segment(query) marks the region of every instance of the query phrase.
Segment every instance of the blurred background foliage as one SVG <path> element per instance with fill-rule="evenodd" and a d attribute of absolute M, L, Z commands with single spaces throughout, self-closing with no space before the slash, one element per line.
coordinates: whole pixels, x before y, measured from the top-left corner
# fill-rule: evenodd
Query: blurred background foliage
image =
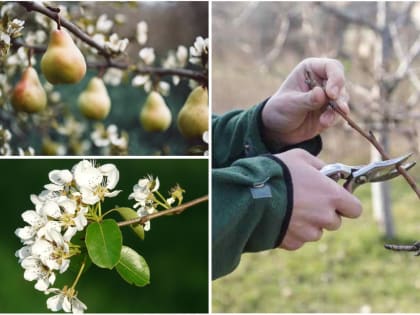
<path fill-rule="evenodd" d="M 419 90 L 416 82 L 420 63 L 419 54 L 420 6 L 418 2 L 388 2 L 381 7 L 387 9 L 385 32 L 375 33 L 379 4 L 375 2 L 212 2 L 212 101 L 213 111 L 220 114 L 233 109 L 245 109 L 264 100 L 275 92 L 293 68 L 303 59 L 309 57 L 327 57 L 339 59 L 345 67 L 352 117 L 366 130 L 385 131 L 389 134 L 388 152 L 394 157 L 411 151 L 415 153 L 413 160 L 418 160 L 419 100 Z M 360 188 L 354 193 L 363 203 L 363 215 L 357 220 L 343 220 L 342 229 L 333 233 L 325 232 L 321 241 L 307 244 L 295 253 L 278 250 L 243 255 L 241 263 L 232 274 L 212 282 L 212 310 L 217 313 L 306 312 L 332 313 L 379 312 L 419 312 L 420 277 L 418 271 L 420 259 L 408 253 L 389 252 L 382 247 L 385 242 L 409 244 L 420 238 L 420 212 L 416 196 L 404 180 L 399 178 L 391 182 L 391 196 L 395 233 L 394 240 L 385 240 L 373 210 L 370 184 Z M 366 164 L 370 161 L 370 145 L 340 120 L 337 125 L 323 134 L 324 148 L 319 157 L 328 163 L 341 162 L 351 165 Z M 396 87 L 393 80 L 403 61 L 409 66 L 404 69 Z M 420 172 L 417 166 L 411 173 L 418 183 Z M 377 67 L 378 59 L 383 58 L 381 67 Z M 391 33 L 393 26 L 398 32 Z"/>
<path fill-rule="evenodd" d="M 134 65 L 139 61 L 139 49 L 145 47 L 153 47 L 156 57 L 155 66 L 160 67 L 170 51 L 175 52 L 180 44 L 188 48 L 193 45 L 197 36 L 208 37 L 208 2 L 174 2 L 166 1 L 118 2 L 55 2 L 54 6 L 63 5 L 70 16 L 68 20 L 85 30 L 88 26 L 94 29 L 97 18 L 105 14 L 115 22 L 110 33 L 117 33 L 120 39 L 127 38 L 129 42 L 127 49 L 117 60 L 124 63 L 128 60 Z M 102 151 L 92 143 L 90 148 L 83 150 L 85 144 L 82 140 L 90 140 L 90 136 L 95 124 L 82 116 L 77 103 L 78 96 L 86 87 L 91 77 L 97 75 L 102 70 L 88 69 L 87 76 L 80 82 L 73 85 L 55 85 L 53 91 L 61 94 L 60 101 L 49 102 L 50 109 L 44 113 L 33 115 L 22 113 L 15 117 L 13 111 L 3 110 L 9 106 L 7 99 L 0 97 L 0 124 L 12 132 L 11 146 L 26 148 L 31 145 L 35 150 L 36 155 L 62 155 L 64 150 L 57 150 L 57 144 L 66 147 L 65 155 L 103 155 Z M 113 124 L 117 125 L 119 134 L 123 130 L 129 135 L 128 155 L 185 155 L 194 154 L 190 149 L 197 145 L 205 145 L 201 139 L 188 140 L 181 135 L 176 125 L 177 114 L 191 91 L 189 79 L 183 78 L 177 86 L 173 84 L 171 76 L 165 76 L 160 79 L 170 85 L 170 93 L 165 100 L 172 114 L 172 124 L 166 132 L 146 132 L 141 125 L 139 119 L 140 111 L 148 95 L 142 87 L 134 87 L 131 82 L 132 76 L 125 71 L 118 86 L 107 84 L 108 93 L 111 99 L 111 110 L 109 115 L 102 123 L 106 126 Z M 26 12 L 24 8 L 16 4 L 8 15 L 25 21 L 23 39 L 29 30 L 47 30 L 45 26 L 39 25 L 39 12 Z M 55 125 L 65 123 L 65 119 L 72 117 L 83 124 L 77 129 L 86 128 L 80 141 L 72 142 L 71 135 L 61 135 L 53 130 Z M 146 44 L 140 46 L 136 40 L 136 24 L 144 20 L 148 27 Z M 89 62 L 101 62 L 103 58 L 92 53 L 85 44 L 76 39 L 77 44 L 82 50 Z M 41 73 L 39 65 L 42 54 L 37 54 L 35 67 L 43 84 L 47 81 Z M 19 80 L 21 71 L 17 71 L 10 81 L 11 86 Z M 188 64 L 187 69 L 203 71 L 199 66 Z M 12 2 L 2 2 L 0 9 L 7 7 Z M 63 113 L 57 117 L 52 116 L 53 111 Z M 51 140 L 53 145 L 45 145 L 45 139 Z M 202 151 L 194 153 L 202 155 Z"/>
<path fill-rule="evenodd" d="M 87 273 L 83 275 L 78 285 L 79 298 L 88 305 L 88 312 L 105 313 L 208 313 L 208 203 L 203 203 L 186 210 L 181 214 L 156 219 L 151 222 L 151 230 L 146 233 L 145 240 L 141 241 L 127 228 L 123 229 L 124 244 L 136 249 L 146 260 L 151 270 L 151 284 L 141 288 L 130 285 L 120 278 L 115 270 L 110 271 L 91 266 Z M 2 255 L 0 274 L 3 284 L 0 288 L 0 313 L 42 313 L 47 311 L 46 304 L 47 296 L 33 288 L 34 284 L 23 279 L 23 271 L 13 253 L 22 246 L 14 233 L 15 229 L 24 225 L 20 215 L 23 211 L 34 208 L 29 198 L 30 194 L 39 194 L 44 184 L 48 183 L 48 172 L 54 169 L 70 169 L 78 160 L 69 159 L 21 160 L 9 160 L 1 159 L 2 178 L 0 185 L 2 200 L 3 215 L 0 226 L 2 232 L 0 240 L 0 251 Z M 116 189 L 123 189 L 119 196 L 106 200 L 104 210 L 116 206 L 133 206 L 133 201 L 127 199 L 138 179 L 148 174 L 159 177 L 161 184 L 160 191 L 164 194 L 177 183 L 186 190 L 185 202 L 208 194 L 208 161 L 204 159 L 180 159 L 172 160 L 128 159 L 122 160 L 97 160 L 98 164 L 114 163 L 120 171 L 120 180 Z M 56 288 L 73 282 L 75 275 L 68 271 L 62 275 L 57 275 Z M 116 220 L 122 219 L 115 215 Z"/>

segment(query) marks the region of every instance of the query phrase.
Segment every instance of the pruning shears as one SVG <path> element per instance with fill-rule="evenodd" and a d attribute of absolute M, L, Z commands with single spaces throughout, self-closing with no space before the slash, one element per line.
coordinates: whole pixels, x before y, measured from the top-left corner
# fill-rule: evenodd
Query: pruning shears
<path fill-rule="evenodd" d="M 361 185 L 367 183 L 387 181 L 400 175 L 397 169 L 398 164 L 399 165 L 406 170 L 411 169 L 417 162 L 408 162 L 404 164 L 412 154 L 412 153 L 406 155 L 388 160 L 374 162 L 367 165 L 351 166 L 340 163 L 329 164 L 323 167 L 320 172 L 325 175 L 336 181 L 343 179 L 345 180 L 343 187 L 349 191 L 352 192 Z"/>

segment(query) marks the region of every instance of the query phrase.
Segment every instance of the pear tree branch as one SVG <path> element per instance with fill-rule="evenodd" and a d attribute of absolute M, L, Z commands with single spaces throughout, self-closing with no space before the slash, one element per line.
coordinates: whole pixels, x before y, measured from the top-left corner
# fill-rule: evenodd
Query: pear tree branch
<path fill-rule="evenodd" d="M 25 8 L 29 12 L 38 12 L 56 21 L 60 25 L 65 28 L 82 41 L 91 47 L 96 49 L 99 55 L 103 56 L 105 60 L 101 62 L 92 62 L 87 64 L 88 67 L 100 69 L 103 68 L 117 68 L 123 70 L 131 70 L 133 73 L 155 75 L 162 77 L 163 76 L 178 76 L 196 80 L 197 81 L 206 85 L 208 81 L 207 73 L 202 72 L 189 69 L 179 68 L 168 68 L 144 66 L 142 67 L 124 62 L 120 62 L 113 60 L 114 54 L 98 43 L 94 41 L 91 37 L 84 32 L 77 26 L 64 18 L 60 17 L 58 10 L 48 7 L 46 7 L 37 2 L 29 1 L 21 1 L 17 3 Z M 13 45 L 15 48 L 24 47 L 30 48 L 37 53 L 45 53 L 46 47 L 37 45 L 35 46 L 28 45 L 20 40 L 13 40 Z"/>
<path fill-rule="evenodd" d="M 161 211 L 145 216 L 129 220 L 118 222 L 118 226 L 123 227 L 121 226 L 126 226 L 134 224 L 145 224 L 146 222 L 159 217 L 171 214 L 179 214 L 183 212 L 187 209 L 200 203 L 202 203 L 208 201 L 208 195 L 207 195 L 200 197 L 176 207 L 166 210 Z"/>
<path fill-rule="evenodd" d="M 366 132 L 355 122 L 339 107 L 335 101 L 330 100 L 328 105 L 337 113 L 355 130 L 374 146 L 380 154 L 383 160 L 387 160 L 390 159 L 389 155 L 385 151 L 381 145 L 377 140 L 372 131 Z M 415 181 L 408 173 L 404 168 L 397 164 L 396 167 L 399 173 L 404 177 L 419 199 L 420 199 L 420 191 Z M 311 90 L 316 86 L 320 86 L 320 84 L 315 80 L 310 72 L 306 70 L 305 75 L 305 82 Z"/>

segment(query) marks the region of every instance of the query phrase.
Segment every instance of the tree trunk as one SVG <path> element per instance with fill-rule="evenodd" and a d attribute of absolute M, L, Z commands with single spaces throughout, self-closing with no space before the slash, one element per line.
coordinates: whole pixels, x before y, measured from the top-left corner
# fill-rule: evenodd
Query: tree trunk
<path fill-rule="evenodd" d="M 386 238 L 394 238 L 395 232 L 393 217 L 391 207 L 390 189 L 390 185 L 388 181 L 384 181 L 386 182 L 372 183 L 371 187 L 372 197 L 372 203 L 374 220 L 376 221 L 381 231 Z M 381 134 L 376 136 L 383 147 L 387 152 L 389 147 L 388 138 L 388 133 L 386 130 L 381 132 Z M 372 162 L 381 160 L 381 156 L 376 149 L 372 147 L 371 150 L 371 158 Z"/>
<path fill-rule="evenodd" d="M 387 127 L 388 107 L 390 96 L 388 92 L 385 88 L 383 78 L 389 67 L 389 61 L 392 48 L 389 33 L 387 26 L 388 22 L 387 2 L 377 2 L 377 26 L 381 31 L 377 34 L 375 56 L 374 70 L 379 90 L 378 100 L 379 106 L 383 112 L 383 120 L 379 122 L 377 138 L 386 152 L 389 152 L 389 132 Z M 388 182 L 372 183 L 372 202 L 374 218 L 377 222 L 385 237 L 392 239 L 395 235 L 391 206 L 390 187 Z M 371 153 L 371 160 L 376 161 L 381 160 L 380 154 L 372 146 Z"/>

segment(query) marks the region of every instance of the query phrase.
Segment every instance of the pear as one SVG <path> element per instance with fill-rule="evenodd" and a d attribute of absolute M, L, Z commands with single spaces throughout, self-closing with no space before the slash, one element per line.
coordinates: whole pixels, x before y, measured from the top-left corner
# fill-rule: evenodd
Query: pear
<path fill-rule="evenodd" d="M 140 113 L 140 121 L 144 129 L 149 132 L 159 132 L 164 131 L 168 129 L 171 123 L 172 119 L 172 115 L 169 109 L 162 96 L 156 91 L 151 91 L 146 100 Z"/>
<path fill-rule="evenodd" d="M 79 49 L 74 43 L 70 35 L 62 29 L 52 30 L 49 44 L 46 51 L 41 60 L 41 70 L 48 81 L 53 84 L 58 84 L 62 83 L 67 84 L 71 84 L 79 82 L 84 76 L 86 72 L 86 64 L 84 56 Z"/>
<path fill-rule="evenodd" d="M 80 95 L 78 99 L 79 108 L 84 116 L 90 119 L 97 120 L 101 120 L 105 119 L 108 115 L 110 111 L 111 107 L 111 101 L 104 83 L 102 79 L 98 77 L 93 77 L 89 82 L 86 88 Z"/>
<path fill-rule="evenodd" d="M 27 67 L 23 73 L 21 78 L 16 85 L 12 93 L 11 102 L 14 107 L 17 111 L 23 111 L 29 113 L 34 113 L 42 111 L 46 107 L 47 101 L 47 97 L 44 89 L 39 80 L 38 75 L 36 71 L 33 67 Z"/>
<path fill-rule="evenodd" d="M 208 121 L 209 117 L 208 102 L 208 90 L 200 86 L 194 89 L 189 95 L 185 103 L 179 112 L 177 120 L 178 128 L 183 136 L 187 138 L 201 138 L 204 132 L 208 130 Z"/>

